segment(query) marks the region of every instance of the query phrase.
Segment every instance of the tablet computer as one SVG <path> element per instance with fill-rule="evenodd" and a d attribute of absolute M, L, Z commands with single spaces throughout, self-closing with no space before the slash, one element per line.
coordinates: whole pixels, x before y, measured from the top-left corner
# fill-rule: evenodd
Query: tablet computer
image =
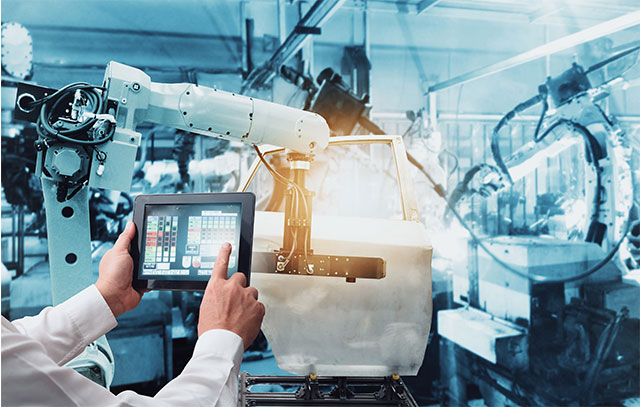
<path fill-rule="evenodd" d="M 255 196 L 251 193 L 200 193 L 196 194 L 166 194 L 140 195 L 135 198 L 133 216 L 136 227 L 136 236 L 130 249 L 134 264 L 133 287 L 139 290 L 184 290 L 197 291 L 205 289 L 222 244 L 228 241 L 232 246 L 228 267 L 228 277 L 237 272 L 244 273 L 249 285 L 252 250 L 255 207 Z"/>

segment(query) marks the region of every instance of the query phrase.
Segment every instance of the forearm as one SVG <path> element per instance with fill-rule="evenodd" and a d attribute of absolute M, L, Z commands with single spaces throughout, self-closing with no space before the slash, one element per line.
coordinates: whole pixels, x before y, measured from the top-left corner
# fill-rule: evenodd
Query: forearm
<path fill-rule="evenodd" d="M 53 307 L 48 307 L 35 317 L 27 317 L 11 322 L 23 334 L 32 338 L 43 345 L 49 357 L 61 365 L 76 357 L 88 344 L 115 327 L 117 323 L 107 304 L 96 287 L 92 285 L 63 303 Z"/>
<path fill-rule="evenodd" d="M 237 376 L 242 356 L 242 340 L 236 335 L 227 331 L 211 331 L 203 334 L 197 344 L 192 358 L 185 368 L 183 373 L 167 385 L 154 398 L 128 391 L 115 395 L 103 387 L 91 381 L 69 368 L 57 365 L 45 352 L 44 347 L 33 340 L 3 325 L 2 340 L 2 405 L 99 406 L 146 406 L 150 407 L 183 405 L 196 406 L 233 406 L 237 404 Z"/>
<path fill-rule="evenodd" d="M 243 349 L 242 340 L 234 333 L 223 330 L 211 330 L 201 336 L 196 344 L 193 355 L 181 374 L 161 389 L 153 399 L 154 403 L 162 405 L 219 406 L 235 406 L 237 402 L 237 387 L 239 371 L 242 359 Z M 141 396 L 133 392 L 128 391 L 118 394 L 119 400 L 125 404 L 136 405 Z"/>

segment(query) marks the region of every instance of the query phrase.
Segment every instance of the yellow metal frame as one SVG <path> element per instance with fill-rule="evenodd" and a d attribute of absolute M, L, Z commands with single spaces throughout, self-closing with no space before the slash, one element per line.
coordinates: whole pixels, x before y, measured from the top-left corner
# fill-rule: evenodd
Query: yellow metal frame
<path fill-rule="evenodd" d="M 396 170 L 397 180 L 400 192 L 404 220 L 418 222 L 420 221 L 413 181 L 409 169 L 409 165 L 402 137 L 389 135 L 375 136 L 370 135 L 368 136 L 353 136 L 331 137 L 327 148 L 334 146 L 375 144 L 386 144 L 390 146 L 393 153 Z M 245 192 L 255 176 L 259 168 L 262 164 L 258 157 L 250 168 L 247 176 L 238 189 L 241 192 Z M 262 152 L 265 156 L 273 154 L 285 153 L 285 149 L 281 148 L 273 147 Z"/>

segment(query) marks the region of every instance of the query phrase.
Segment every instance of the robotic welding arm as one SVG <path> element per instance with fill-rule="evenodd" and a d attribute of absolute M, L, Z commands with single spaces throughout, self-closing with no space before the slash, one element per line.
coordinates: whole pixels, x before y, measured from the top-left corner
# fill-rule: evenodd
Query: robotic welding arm
<path fill-rule="evenodd" d="M 449 204 L 454 207 L 462 197 L 477 194 L 487 197 L 510 186 L 546 163 L 546 159 L 555 156 L 573 145 L 584 145 L 586 162 L 585 193 L 590 213 L 585 219 L 586 241 L 597 243 L 606 248 L 613 247 L 623 234 L 627 215 L 632 205 L 632 183 L 629 162 L 630 150 L 624 133 L 613 119 L 607 116 L 597 102 L 608 95 L 607 90 L 617 79 L 596 87 L 591 87 L 585 71 L 575 63 L 572 68 L 555 78 L 549 78 L 546 83 L 540 86 L 538 95 L 521 104 L 505 115 L 494 130 L 491 145 L 491 150 L 495 164 L 480 164 L 471 168 L 449 196 Z M 544 104 L 541 117 L 532 141 L 527 143 L 505 159 L 501 155 L 497 134 L 516 114 L 540 102 Z M 553 113 L 548 114 L 547 96 L 551 98 L 555 108 Z"/>

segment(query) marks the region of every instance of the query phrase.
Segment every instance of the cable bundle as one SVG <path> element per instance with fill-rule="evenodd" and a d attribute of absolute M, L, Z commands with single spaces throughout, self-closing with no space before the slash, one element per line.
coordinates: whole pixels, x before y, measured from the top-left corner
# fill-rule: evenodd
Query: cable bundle
<path fill-rule="evenodd" d="M 102 92 L 104 89 L 85 83 L 80 82 L 70 84 L 60 89 L 54 93 L 31 103 L 31 108 L 36 108 L 40 107 L 40 112 L 37 123 L 37 131 L 39 136 L 43 138 L 52 138 L 61 141 L 90 146 L 94 146 L 107 142 L 113 135 L 116 126 L 110 126 L 111 128 L 102 137 L 94 139 L 89 139 L 86 135 L 98 120 L 96 117 L 89 118 L 73 129 L 58 129 L 54 128 L 51 122 L 53 118 L 52 114 L 66 99 L 69 94 L 74 94 L 77 90 L 86 99 L 87 105 L 92 107 L 92 115 L 103 114 L 106 107 L 106 92 Z"/>
<path fill-rule="evenodd" d="M 292 188 L 294 192 L 293 199 L 293 204 L 296 210 L 295 213 L 298 213 L 299 200 L 302 200 L 305 210 L 305 216 L 309 217 L 311 216 L 304 192 L 301 186 L 278 173 L 266 160 L 258 147 L 254 145 L 254 148 L 261 161 L 272 176 L 277 181 Z M 285 261 L 285 266 L 289 262 L 296 248 L 297 238 L 297 231 L 293 230 L 293 245 L 289 254 Z M 305 237 L 305 244 L 304 251 L 305 261 L 308 267 L 309 263 L 307 255 L 308 249 L 307 245 L 309 234 L 309 229 L 307 229 Z"/>

